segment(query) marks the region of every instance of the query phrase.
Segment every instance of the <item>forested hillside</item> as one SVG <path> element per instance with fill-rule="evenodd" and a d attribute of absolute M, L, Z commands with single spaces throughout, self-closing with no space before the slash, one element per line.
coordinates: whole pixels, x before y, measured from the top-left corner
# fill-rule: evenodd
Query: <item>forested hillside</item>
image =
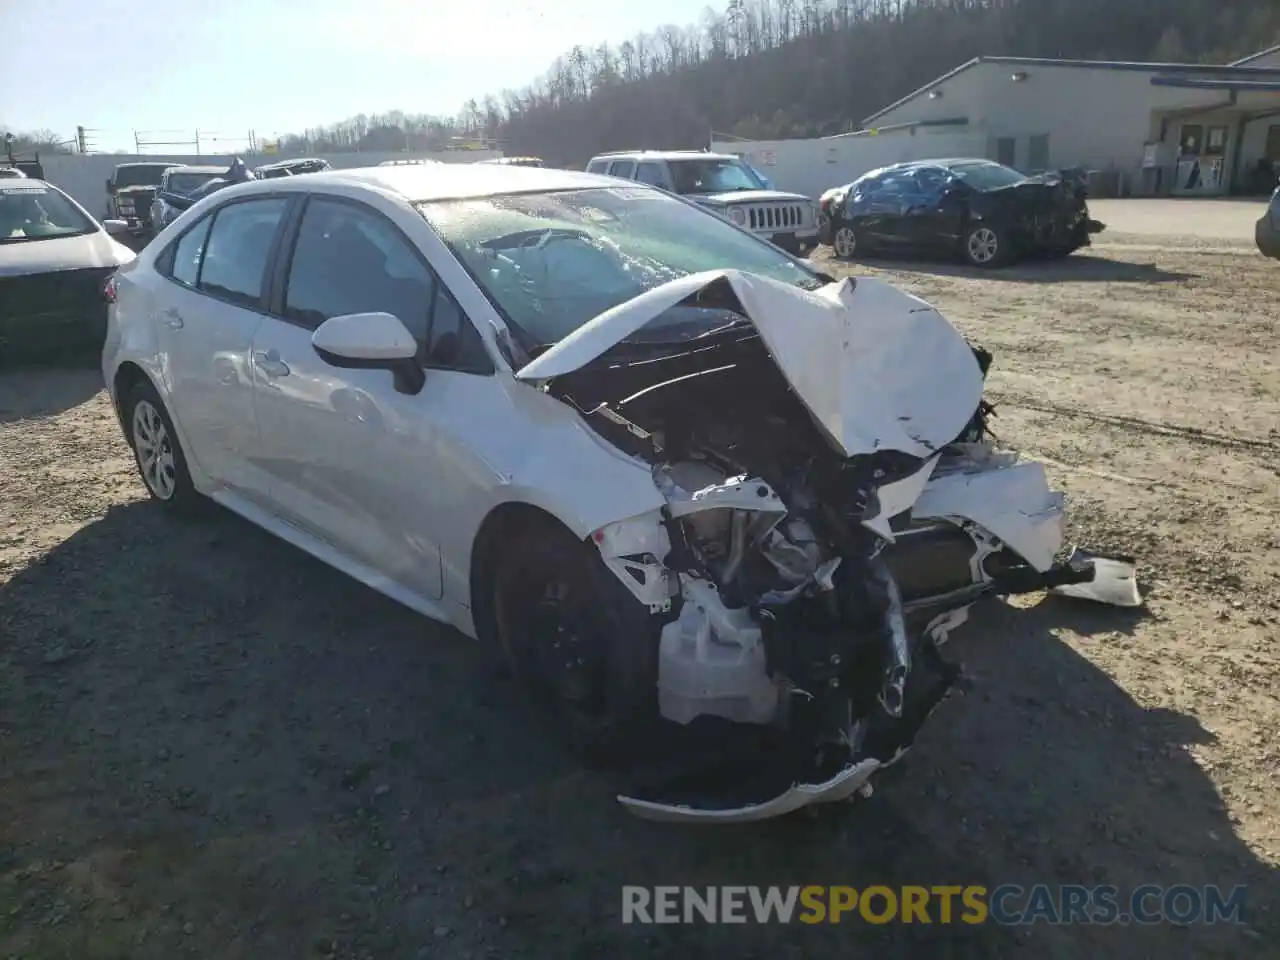
<path fill-rule="evenodd" d="M 575 47 L 554 61 L 546 75 L 521 91 L 504 91 L 471 101 L 456 120 L 405 116 L 361 117 L 306 134 L 312 149 L 345 149 L 403 144 L 411 148 L 437 145 L 450 134 L 469 132 L 497 139 L 508 153 L 539 155 L 554 163 L 580 165 L 596 151 L 634 147 L 665 148 L 705 146 L 712 131 L 750 138 L 809 137 L 854 129 L 862 118 L 975 55 L 999 55 L 1224 63 L 1275 43 L 1280 34 L 1280 0 L 729 0 L 725 11 L 706 9 L 699 24 L 663 27 L 617 46 Z"/>

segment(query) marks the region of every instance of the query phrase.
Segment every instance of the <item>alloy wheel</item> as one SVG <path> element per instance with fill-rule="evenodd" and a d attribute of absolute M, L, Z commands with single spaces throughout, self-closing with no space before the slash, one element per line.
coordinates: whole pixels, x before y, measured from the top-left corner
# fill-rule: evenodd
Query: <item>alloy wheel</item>
<path fill-rule="evenodd" d="M 136 403 L 133 413 L 133 443 L 138 463 L 145 483 L 152 494 L 162 501 L 172 500 L 176 490 L 176 471 L 173 444 L 165 423 L 158 410 L 150 401 L 143 399 Z"/>
<path fill-rule="evenodd" d="M 845 258 L 851 257 L 855 254 L 857 247 L 857 239 L 852 227 L 842 226 L 836 232 L 834 239 L 834 248 L 838 257 Z"/>
<path fill-rule="evenodd" d="M 981 227 L 971 232 L 968 238 L 968 251 L 970 259 L 975 263 L 984 264 L 991 262 L 997 255 L 999 250 L 999 240 L 997 234 L 991 228 Z"/>

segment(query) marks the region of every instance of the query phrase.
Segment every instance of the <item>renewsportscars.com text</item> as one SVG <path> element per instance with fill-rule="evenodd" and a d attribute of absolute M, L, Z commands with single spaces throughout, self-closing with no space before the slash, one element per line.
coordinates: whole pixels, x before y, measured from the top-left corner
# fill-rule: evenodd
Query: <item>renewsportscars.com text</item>
<path fill-rule="evenodd" d="M 1125 893 L 1115 886 L 1043 885 L 1002 885 L 990 888 L 976 885 L 890 886 L 877 885 L 865 887 L 812 885 L 784 887 L 732 886 L 707 887 L 629 886 L 622 887 L 622 922 L 627 924 L 732 923 L 798 923 L 815 924 L 847 922 L 886 923 L 1029 925 L 1042 922 L 1049 924 L 1189 924 L 1241 923 L 1246 887 L 1140 885 Z"/>

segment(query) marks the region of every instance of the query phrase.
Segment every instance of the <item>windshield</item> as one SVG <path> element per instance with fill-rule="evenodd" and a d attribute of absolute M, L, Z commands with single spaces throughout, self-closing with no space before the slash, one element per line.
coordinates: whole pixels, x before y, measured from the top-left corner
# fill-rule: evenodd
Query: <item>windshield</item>
<path fill-rule="evenodd" d="M 975 189 L 982 191 L 994 190 L 1014 185 L 1022 182 L 1027 179 L 1016 170 L 996 163 L 985 162 L 983 163 L 961 164 L 954 165 L 949 168 L 954 175 Z"/>
<path fill-rule="evenodd" d="M 181 195 L 188 195 L 197 187 L 221 175 L 221 172 L 173 172 L 167 176 L 167 191 Z"/>
<path fill-rule="evenodd" d="M 8 243 L 82 235 L 97 231 L 95 225 L 64 196 L 46 185 L 26 184 L 13 180 L 0 187 L 0 243 Z"/>
<path fill-rule="evenodd" d="M 765 189 L 764 184 L 746 164 L 736 159 L 710 158 L 668 160 L 676 194 L 701 194 Z"/>
<path fill-rule="evenodd" d="M 158 186 L 165 171 L 171 167 L 167 165 L 142 165 L 122 167 L 116 170 L 114 182 L 117 189 L 138 186 Z"/>
<path fill-rule="evenodd" d="M 539 347 L 556 343 L 599 314 L 657 286 L 692 273 L 725 268 L 751 272 L 810 290 L 824 285 L 818 275 L 778 249 L 735 228 L 717 216 L 649 187 L 620 187 L 420 203 L 421 212 L 511 324 Z M 724 315 L 697 308 L 676 308 L 651 323 L 631 340 L 683 341 L 725 325 Z"/>

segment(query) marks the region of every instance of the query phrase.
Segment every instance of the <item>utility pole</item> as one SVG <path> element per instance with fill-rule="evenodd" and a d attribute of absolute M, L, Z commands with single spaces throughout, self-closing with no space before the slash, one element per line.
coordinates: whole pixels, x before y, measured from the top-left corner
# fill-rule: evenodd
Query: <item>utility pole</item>
<path fill-rule="evenodd" d="M 81 154 L 86 154 L 86 132 L 84 126 L 78 125 L 76 128 L 76 143 L 78 152 Z"/>
<path fill-rule="evenodd" d="M 201 156 L 200 145 L 200 134 L 198 128 L 195 132 L 195 147 L 197 159 Z"/>

